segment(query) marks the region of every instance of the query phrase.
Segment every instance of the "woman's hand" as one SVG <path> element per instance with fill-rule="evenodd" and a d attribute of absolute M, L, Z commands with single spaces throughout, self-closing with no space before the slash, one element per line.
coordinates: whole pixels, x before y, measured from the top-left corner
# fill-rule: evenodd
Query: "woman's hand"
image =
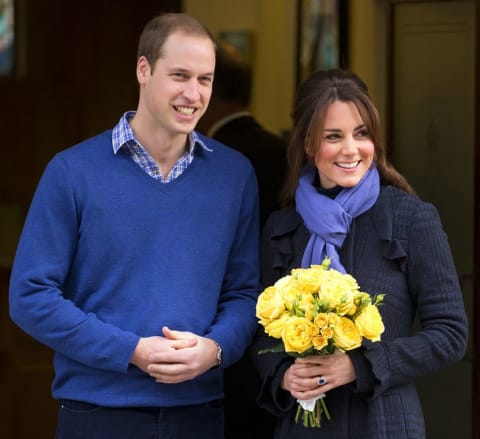
<path fill-rule="evenodd" d="M 355 372 L 351 361 L 348 355 L 341 351 L 337 351 L 330 355 L 314 355 L 302 358 L 297 358 L 293 364 L 289 367 L 282 378 L 281 387 L 285 390 L 289 391 L 294 398 L 304 400 L 315 398 L 331 389 L 353 382 L 356 378 Z"/>

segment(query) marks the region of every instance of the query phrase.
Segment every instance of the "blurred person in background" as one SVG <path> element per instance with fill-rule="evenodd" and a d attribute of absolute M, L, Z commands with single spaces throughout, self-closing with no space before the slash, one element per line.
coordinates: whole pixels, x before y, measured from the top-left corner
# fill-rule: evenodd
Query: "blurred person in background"
<path fill-rule="evenodd" d="M 259 188 L 260 210 L 260 223 L 263 224 L 270 212 L 279 206 L 280 189 L 286 172 L 286 148 L 287 142 L 284 138 L 265 129 L 252 114 L 250 110 L 253 84 L 252 68 L 243 55 L 234 45 L 218 39 L 215 74 L 212 95 L 209 106 L 196 127 L 201 132 L 243 153 L 252 163 L 256 173 Z"/>

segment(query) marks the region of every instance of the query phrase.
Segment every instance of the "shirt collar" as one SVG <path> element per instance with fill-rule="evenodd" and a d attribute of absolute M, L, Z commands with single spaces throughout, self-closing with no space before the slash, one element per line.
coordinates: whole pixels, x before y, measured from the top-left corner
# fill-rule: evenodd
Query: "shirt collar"
<path fill-rule="evenodd" d="M 112 144 L 114 155 L 119 151 L 121 147 L 129 142 L 134 142 L 139 145 L 140 144 L 134 135 L 129 122 L 137 112 L 134 111 L 127 111 L 122 116 L 117 124 L 113 129 L 112 134 Z M 188 135 L 189 141 L 189 154 L 193 154 L 198 143 L 204 150 L 211 152 L 212 151 L 199 136 L 197 132 L 193 131 Z"/>

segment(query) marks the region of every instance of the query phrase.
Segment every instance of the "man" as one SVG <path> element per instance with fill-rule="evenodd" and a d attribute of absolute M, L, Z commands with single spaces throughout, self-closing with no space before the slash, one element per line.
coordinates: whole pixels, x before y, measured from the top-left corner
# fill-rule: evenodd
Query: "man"
<path fill-rule="evenodd" d="M 271 211 L 278 207 L 278 197 L 281 189 L 286 168 L 286 140 L 279 136 L 266 130 L 253 116 L 250 111 L 252 88 L 252 72 L 251 67 L 236 47 L 224 41 L 218 41 L 214 84 L 211 101 L 206 112 L 199 121 L 198 130 L 215 139 L 241 152 L 248 157 L 254 166 L 258 181 L 260 205 L 260 221 L 262 225 Z"/>
<path fill-rule="evenodd" d="M 11 276 L 10 293 L 10 316 L 23 330 L 55 351 L 53 397 L 60 401 L 56 439 L 191 438 L 223 438 L 222 369 L 240 359 L 256 327 L 255 304 L 258 293 L 258 203 L 255 173 L 247 159 L 237 152 L 193 131 L 210 100 L 215 64 L 215 45 L 209 32 L 196 20 L 186 14 L 167 14 L 151 19 L 140 36 L 136 72 L 139 88 L 137 112 L 126 112 L 114 128 L 57 154 L 47 166 L 36 191 L 22 232 Z"/>
<path fill-rule="evenodd" d="M 278 207 L 278 198 L 286 168 L 286 140 L 264 129 L 249 111 L 251 102 L 252 76 L 251 68 L 242 55 L 235 47 L 225 41 L 217 41 L 217 50 L 214 85 L 209 107 L 199 122 L 198 129 L 219 141 L 238 150 L 249 158 L 255 169 L 259 186 L 260 212 L 261 224 L 263 224 L 272 210 Z M 258 390 L 258 378 L 246 355 L 241 360 L 225 370 L 225 431 L 227 439 L 247 438 L 251 439 L 271 437 L 273 430 L 273 417 L 257 406 L 256 401 Z"/>

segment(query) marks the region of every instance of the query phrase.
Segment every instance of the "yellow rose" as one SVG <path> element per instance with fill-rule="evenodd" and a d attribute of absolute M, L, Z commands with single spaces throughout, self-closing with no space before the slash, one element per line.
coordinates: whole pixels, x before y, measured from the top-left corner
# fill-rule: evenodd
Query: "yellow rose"
<path fill-rule="evenodd" d="M 355 280 L 352 276 L 333 270 L 326 271 L 326 272 L 324 281 L 320 287 L 319 298 L 322 304 L 325 304 L 325 308 L 334 311 L 343 315 L 347 314 L 351 310 L 354 305 L 355 294 L 358 288 L 358 286 Z"/>
<path fill-rule="evenodd" d="M 350 315 L 354 314 L 354 310 L 356 310 L 356 306 L 353 299 L 353 294 L 348 294 L 347 292 L 342 298 L 338 304 L 336 305 L 335 309 L 337 313 L 338 314 L 342 316 L 345 315 Z"/>
<path fill-rule="evenodd" d="M 358 310 L 358 306 L 355 302 L 352 307 L 348 310 L 347 315 L 351 317 L 351 316 L 355 315 L 355 314 Z"/>
<path fill-rule="evenodd" d="M 359 307 L 370 304 L 371 302 L 371 298 L 369 294 L 365 292 L 359 292 L 355 294 L 355 302 Z"/>
<path fill-rule="evenodd" d="M 319 335 L 314 337 L 313 337 L 312 341 L 314 349 L 319 351 L 326 347 L 328 344 L 328 339 L 321 335 Z"/>
<path fill-rule="evenodd" d="M 260 319 L 262 326 L 266 323 L 277 318 L 283 314 L 285 310 L 285 305 L 281 296 L 276 290 L 275 286 L 270 286 L 263 291 L 258 297 L 256 307 L 256 316 Z"/>
<path fill-rule="evenodd" d="M 321 335 L 326 338 L 329 339 L 333 337 L 333 330 L 332 328 L 327 326 L 328 327 L 323 327 L 320 332 L 321 332 Z"/>
<path fill-rule="evenodd" d="M 321 284 L 322 284 L 325 274 L 325 270 L 320 266 L 313 265 L 308 269 L 294 269 L 291 271 L 292 277 L 294 277 L 298 282 L 302 284 L 305 292 L 309 292 L 311 294 L 318 292 Z"/>
<path fill-rule="evenodd" d="M 292 352 L 301 353 L 313 347 L 313 337 L 318 335 L 318 327 L 309 320 L 303 317 L 292 316 L 286 322 L 282 334 L 282 338 L 286 352 Z"/>
<path fill-rule="evenodd" d="M 346 351 L 354 349 L 361 345 L 361 335 L 359 330 L 356 326 L 354 322 L 348 318 L 340 316 L 336 324 L 333 328 L 333 339 L 336 347 L 342 350 Z"/>
<path fill-rule="evenodd" d="M 285 276 L 284 276 L 276 281 L 274 285 L 275 288 L 279 291 L 281 291 L 287 288 L 290 284 L 295 283 L 295 280 L 289 275 Z"/>
<path fill-rule="evenodd" d="M 266 333 L 272 337 L 279 339 L 281 338 L 283 329 L 284 326 L 286 321 L 290 318 L 290 316 L 288 312 L 284 312 L 280 317 L 265 324 L 265 333 Z"/>
<path fill-rule="evenodd" d="M 320 328 L 326 327 L 329 323 L 329 314 L 325 313 L 318 313 L 314 320 L 315 325 L 316 325 Z"/>
<path fill-rule="evenodd" d="M 374 342 L 380 341 L 381 335 L 384 331 L 384 325 L 381 316 L 377 307 L 373 305 L 368 305 L 363 308 L 355 319 L 355 323 L 358 328 L 361 335 L 366 338 Z"/>
<path fill-rule="evenodd" d="M 277 281 L 274 286 L 281 296 L 284 302 L 287 309 L 291 310 L 293 306 L 298 299 L 299 294 L 301 294 L 301 285 L 291 276 L 284 276 Z"/>
<path fill-rule="evenodd" d="M 340 318 L 341 317 L 334 313 L 329 312 L 331 313 L 327 313 L 328 319 L 328 324 L 334 326 L 336 326 L 338 323 Z"/>

